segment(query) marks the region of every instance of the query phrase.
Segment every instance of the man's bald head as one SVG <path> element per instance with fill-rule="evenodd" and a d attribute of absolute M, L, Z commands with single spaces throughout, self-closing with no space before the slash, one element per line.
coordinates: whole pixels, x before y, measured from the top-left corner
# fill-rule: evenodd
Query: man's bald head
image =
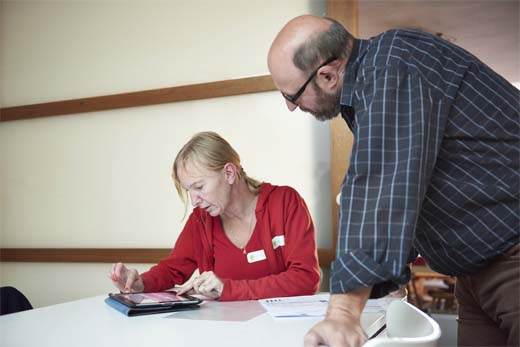
<path fill-rule="evenodd" d="M 341 24 L 334 20 L 310 15 L 305 15 L 294 18 L 285 25 L 276 37 L 272 44 L 268 54 L 268 67 L 275 85 L 281 92 L 285 99 L 288 110 L 293 111 L 299 107 L 302 111 L 311 113 L 319 120 L 328 120 L 336 117 L 339 112 L 339 103 L 345 65 L 353 43 L 354 39 Z"/>
<path fill-rule="evenodd" d="M 278 75 L 277 71 L 292 71 L 292 73 L 298 73 L 295 69 L 301 70 L 299 73 L 310 73 L 318 65 L 322 62 L 332 57 L 343 58 L 351 45 L 353 38 L 340 23 L 328 18 L 320 17 L 309 15 L 303 15 L 290 20 L 277 35 L 272 44 L 268 56 L 268 64 L 271 74 Z"/>
<path fill-rule="evenodd" d="M 297 50 L 301 48 L 302 45 L 309 41 L 313 37 L 328 30 L 333 23 L 323 18 L 309 15 L 303 15 L 295 18 L 288 22 L 277 35 L 272 44 L 268 56 L 268 63 L 270 66 L 273 61 L 282 59 L 287 60 L 291 60 Z"/>

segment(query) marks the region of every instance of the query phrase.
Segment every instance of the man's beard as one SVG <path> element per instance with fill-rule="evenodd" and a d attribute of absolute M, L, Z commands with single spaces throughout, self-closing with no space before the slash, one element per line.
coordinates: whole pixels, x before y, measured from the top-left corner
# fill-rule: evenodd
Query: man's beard
<path fill-rule="evenodd" d="M 312 85 L 316 93 L 317 102 L 316 103 L 318 108 L 314 110 L 302 109 L 302 111 L 310 113 L 319 121 L 326 121 L 335 118 L 340 112 L 340 92 L 336 95 L 332 94 L 328 94 L 323 91 L 317 84 L 313 82 Z"/>

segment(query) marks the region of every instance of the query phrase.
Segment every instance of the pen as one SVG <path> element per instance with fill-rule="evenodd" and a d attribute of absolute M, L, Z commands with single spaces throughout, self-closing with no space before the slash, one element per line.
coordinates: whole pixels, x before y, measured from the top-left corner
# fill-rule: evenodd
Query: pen
<path fill-rule="evenodd" d="M 383 324 L 376 332 L 369 337 L 369 340 L 374 338 L 376 337 L 383 332 L 386 328 L 386 324 Z"/>

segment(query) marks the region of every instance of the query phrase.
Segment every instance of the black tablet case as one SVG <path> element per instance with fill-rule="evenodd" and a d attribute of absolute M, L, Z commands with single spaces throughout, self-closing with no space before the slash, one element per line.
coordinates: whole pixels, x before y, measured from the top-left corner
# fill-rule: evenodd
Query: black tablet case
<path fill-rule="evenodd" d="M 145 315 L 154 314 L 191 310 L 199 309 L 201 307 L 197 304 L 189 305 L 167 306 L 145 307 L 130 307 L 110 297 L 109 297 L 104 300 L 108 305 L 124 314 L 129 317 Z"/>

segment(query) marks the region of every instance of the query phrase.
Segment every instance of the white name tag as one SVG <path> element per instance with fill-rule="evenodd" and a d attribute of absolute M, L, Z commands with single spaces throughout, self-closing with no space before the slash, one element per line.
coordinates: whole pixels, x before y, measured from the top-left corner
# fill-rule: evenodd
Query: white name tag
<path fill-rule="evenodd" d="M 277 247 L 281 246 L 285 246 L 284 235 L 278 235 L 280 236 L 276 236 L 272 239 L 273 249 L 279 248 Z"/>
<path fill-rule="evenodd" d="M 266 259 L 266 256 L 264 250 L 260 250 L 252 252 L 251 252 L 247 254 L 247 259 L 249 263 L 252 263 L 264 260 Z"/>

